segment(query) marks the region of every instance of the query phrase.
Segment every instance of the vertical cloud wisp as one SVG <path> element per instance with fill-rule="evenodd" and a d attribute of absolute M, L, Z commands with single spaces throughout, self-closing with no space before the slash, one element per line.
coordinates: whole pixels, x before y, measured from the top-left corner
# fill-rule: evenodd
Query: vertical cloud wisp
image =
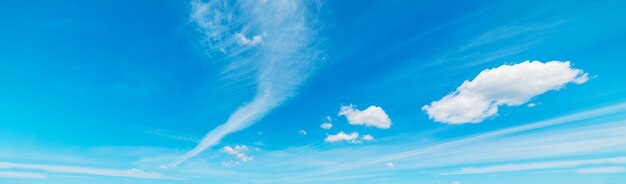
<path fill-rule="evenodd" d="M 209 132 L 196 147 L 168 165 L 174 167 L 217 143 L 228 134 L 244 129 L 260 119 L 295 93 L 297 88 L 313 71 L 321 59 L 320 43 L 316 37 L 315 25 L 317 18 L 311 16 L 311 8 L 318 7 L 305 4 L 299 1 L 276 0 L 270 1 L 242 1 L 238 2 L 217 0 L 206 2 L 197 0 L 192 2 L 192 11 L 191 18 L 198 26 L 204 35 L 210 57 L 217 60 L 228 62 L 227 69 L 232 70 L 241 69 L 246 71 L 255 78 L 257 90 L 254 99 L 231 114 L 227 121 Z"/>

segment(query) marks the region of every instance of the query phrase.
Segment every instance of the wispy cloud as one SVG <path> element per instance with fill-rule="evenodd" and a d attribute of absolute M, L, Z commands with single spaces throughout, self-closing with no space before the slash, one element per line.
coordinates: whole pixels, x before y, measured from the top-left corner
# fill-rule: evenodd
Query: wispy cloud
<path fill-rule="evenodd" d="M 196 147 L 168 165 L 174 167 L 217 143 L 228 134 L 244 129 L 259 120 L 273 109 L 295 94 L 297 87 L 315 70 L 317 62 L 322 61 L 319 46 L 319 42 L 316 33 L 319 26 L 315 24 L 317 19 L 311 18 L 309 7 L 298 1 L 279 0 L 275 1 L 244 1 L 237 3 L 218 0 L 207 2 L 202 2 L 197 0 L 192 2 L 192 18 L 206 36 L 207 42 L 211 50 L 218 50 L 225 55 L 221 58 L 228 58 L 233 65 L 239 65 L 238 63 L 252 63 L 248 66 L 253 67 L 257 85 L 256 95 L 252 101 L 233 112 L 226 122 L 212 130 L 204 137 Z M 255 47 L 242 47 L 240 43 L 244 34 L 259 34 L 263 33 L 263 37 L 249 39 L 244 37 L 248 44 L 255 43 Z"/>
<path fill-rule="evenodd" d="M 43 179 L 47 178 L 47 175 L 40 173 L 26 172 L 4 171 L 0 171 L 0 178 L 4 178 L 21 179 Z"/>
<path fill-rule="evenodd" d="M 192 142 L 198 142 L 198 138 L 187 136 L 180 133 L 159 129 L 148 129 L 150 130 L 146 130 L 145 133 L 148 134 L 162 137 L 170 139 L 185 141 Z"/>
<path fill-rule="evenodd" d="M 614 157 L 612 158 L 593 159 L 579 160 L 558 161 L 540 162 L 536 162 L 516 164 L 512 164 L 500 165 L 484 167 L 472 167 L 464 168 L 458 171 L 444 173 L 445 175 L 464 174 L 475 174 L 496 173 L 501 172 L 524 171 L 530 170 L 551 169 L 573 168 L 586 165 L 609 164 L 622 164 L 626 163 L 626 157 Z M 596 170 L 582 170 L 585 171 L 591 172 L 596 171 L 601 171 L 598 169 Z"/>
<path fill-rule="evenodd" d="M 576 173 L 577 172 L 579 174 L 604 174 L 621 173 L 625 173 L 626 171 L 626 167 L 620 166 L 614 166 L 612 167 L 597 167 L 583 168 L 577 169 Z"/>
<path fill-rule="evenodd" d="M 106 169 L 100 168 L 86 167 L 59 165 L 31 164 L 10 162 L 0 162 L 0 169 L 11 169 L 30 170 L 34 170 L 47 172 L 54 173 L 66 173 L 75 174 L 96 175 L 102 176 L 123 177 L 130 178 L 153 179 L 161 179 L 178 180 L 181 178 L 170 177 L 164 176 L 158 173 L 146 172 L 135 168 L 124 170 Z"/>

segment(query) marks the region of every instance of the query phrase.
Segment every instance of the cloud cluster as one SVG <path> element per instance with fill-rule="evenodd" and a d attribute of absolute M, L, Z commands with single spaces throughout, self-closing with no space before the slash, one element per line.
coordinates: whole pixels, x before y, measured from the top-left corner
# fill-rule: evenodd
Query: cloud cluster
<path fill-rule="evenodd" d="M 496 115 L 498 111 L 498 107 L 503 105 L 510 106 L 518 106 L 526 103 L 534 97 L 551 90 L 557 90 L 569 83 L 582 84 L 588 80 L 588 74 L 579 69 L 572 68 L 570 61 L 552 61 L 544 63 L 539 61 L 526 61 L 521 63 L 512 65 L 503 65 L 496 68 L 485 70 L 481 72 L 471 81 L 466 81 L 453 92 L 437 101 L 433 101 L 430 105 L 423 106 L 422 110 L 426 111 L 429 117 L 437 122 L 453 124 L 474 123 L 478 123 L 489 117 Z"/>
<path fill-rule="evenodd" d="M 229 146 L 224 146 L 222 150 L 222 152 L 223 152 L 230 155 L 234 155 L 242 161 L 245 162 L 250 161 L 253 159 L 252 157 L 245 154 L 244 152 L 249 150 L 247 146 L 245 145 L 237 145 L 233 147 Z"/>
<path fill-rule="evenodd" d="M 346 106 L 342 106 L 338 115 L 345 116 L 351 125 L 360 125 L 371 126 L 383 129 L 388 129 L 391 125 L 391 121 L 389 117 L 381 107 L 371 106 L 364 110 L 360 110 L 356 109 L 354 105 L 350 105 Z"/>

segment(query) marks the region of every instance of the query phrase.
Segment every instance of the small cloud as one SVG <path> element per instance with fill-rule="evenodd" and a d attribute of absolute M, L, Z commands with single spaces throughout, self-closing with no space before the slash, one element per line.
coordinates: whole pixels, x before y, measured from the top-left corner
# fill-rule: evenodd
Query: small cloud
<path fill-rule="evenodd" d="M 257 132 L 258 135 L 262 135 L 263 133 L 260 131 Z"/>
<path fill-rule="evenodd" d="M 222 165 L 227 167 L 239 165 L 241 163 L 237 161 L 229 160 L 231 161 L 223 162 L 222 161 Z"/>
<path fill-rule="evenodd" d="M 244 162 L 251 161 L 252 159 L 252 157 L 245 154 L 244 152 L 249 150 L 247 146 L 245 145 L 236 145 L 235 147 L 227 146 L 223 147 L 222 152 L 223 152 L 230 155 L 234 155 L 242 161 Z"/>
<path fill-rule="evenodd" d="M 350 143 L 356 144 L 360 142 L 357 141 L 358 136 L 359 138 L 359 133 L 355 132 L 353 132 L 349 134 L 347 134 L 342 131 L 340 131 L 340 132 L 334 135 L 327 135 L 326 139 L 325 137 L 325 142 L 333 143 L 334 142 L 346 141 Z"/>
<path fill-rule="evenodd" d="M 364 135 L 361 137 L 361 139 L 366 141 L 370 141 L 374 140 L 374 137 L 368 134 Z"/>
<path fill-rule="evenodd" d="M 530 107 L 534 107 L 538 104 L 532 103 L 530 103 L 526 106 Z"/>
<path fill-rule="evenodd" d="M 338 115 L 342 115 L 346 117 L 350 125 L 359 125 L 372 126 L 383 129 L 388 129 L 391 125 L 391 120 L 381 107 L 371 106 L 364 110 L 363 111 L 356 109 L 354 105 L 347 106 L 342 106 Z"/>
<path fill-rule="evenodd" d="M 451 184 L 460 184 L 462 183 L 458 181 L 455 181 L 451 182 Z"/>
<path fill-rule="evenodd" d="M 579 69 L 572 68 L 570 61 L 552 61 L 544 63 L 539 61 L 526 61 L 521 63 L 512 65 L 503 65 L 496 68 L 484 70 L 477 75 L 473 80 L 467 80 L 453 92 L 436 101 L 422 107 L 422 110 L 428 114 L 429 118 L 437 122 L 452 124 L 475 123 L 481 122 L 485 119 L 497 115 L 499 106 L 518 106 L 526 103 L 533 98 L 548 91 L 560 89 L 569 83 L 582 84 L 588 80 L 588 74 Z"/>
<path fill-rule="evenodd" d="M 238 33 L 235 35 L 239 44 L 247 46 L 255 46 L 263 42 L 263 36 L 261 35 L 256 35 L 251 38 L 247 38 L 246 36 L 241 33 Z"/>
<path fill-rule="evenodd" d="M 388 167 L 394 167 L 397 165 L 395 163 L 391 162 L 387 162 L 385 165 Z"/>
<path fill-rule="evenodd" d="M 299 130 L 298 133 L 300 135 L 307 135 L 307 131 L 303 130 Z"/>
<path fill-rule="evenodd" d="M 320 128 L 325 129 L 327 130 L 332 128 L 333 125 L 330 123 L 324 123 L 320 125 Z"/>
<path fill-rule="evenodd" d="M 325 121 L 324 123 L 320 125 L 320 128 L 327 130 L 331 128 L 332 128 L 333 124 L 332 126 L 332 118 L 330 116 L 326 116 Z"/>

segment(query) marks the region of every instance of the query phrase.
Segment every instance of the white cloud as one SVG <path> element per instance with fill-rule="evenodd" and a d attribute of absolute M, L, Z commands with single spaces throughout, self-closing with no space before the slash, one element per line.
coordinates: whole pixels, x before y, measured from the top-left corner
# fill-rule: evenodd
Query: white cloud
<path fill-rule="evenodd" d="M 334 135 L 327 135 L 326 139 L 325 137 L 325 142 L 333 143 L 334 142 L 347 141 L 347 142 L 355 144 L 358 143 L 357 138 L 359 137 L 359 133 L 355 132 L 353 132 L 349 134 L 347 134 L 342 131 L 340 131 L 340 132 Z"/>
<path fill-rule="evenodd" d="M 251 46 L 255 46 L 259 44 L 263 41 L 263 39 L 262 35 L 256 35 L 251 38 L 247 38 L 246 36 L 241 33 L 237 33 L 235 36 L 237 37 L 237 42 L 242 45 Z"/>
<path fill-rule="evenodd" d="M 361 139 L 366 141 L 370 141 L 374 140 L 374 137 L 368 134 L 364 135 L 361 137 Z"/>
<path fill-rule="evenodd" d="M 29 164 L 9 162 L 0 162 L 0 169 L 13 169 L 36 170 L 54 173 L 70 173 L 75 174 L 98 175 L 103 176 L 124 177 L 131 178 L 154 179 L 179 179 L 177 178 L 167 177 L 157 173 L 144 172 L 144 171 L 134 168 L 126 170 L 120 170 L 108 169 L 85 167 L 73 166 L 57 165 L 35 164 Z"/>
<path fill-rule="evenodd" d="M 391 162 L 387 162 L 385 165 L 388 167 L 394 167 L 397 165 L 395 163 Z"/>
<path fill-rule="evenodd" d="M 328 130 L 329 129 L 331 129 L 333 125 L 332 124 L 332 118 L 329 116 L 328 116 L 325 118 L 326 122 L 324 122 L 324 123 L 320 125 L 320 128 Z"/>
<path fill-rule="evenodd" d="M 307 135 L 307 131 L 305 130 L 299 130 L 298 133 L 300 135 Z"/>
<path fill-rule="evenodd" d="M 437 122 L 453 124 L 474 123 L 478 123 L 489 117 L 496 115 L 498 111 L 498 107 L 503 105 L 512 106 L 518 106 L 528 102 L 532 98 L 551 90 L 557 90 L 569 83 L 582 84 L 588 80 L 588 74 L 579 69 L 572 68 L 569 61 L 552 61 L 544 63 L 537 61 L 527 61 L 513 65 L 503 65 L 496 68 L 484 70 L 477 75 L 472 81 L 466 81 L 452 93 L 437 101 L 433 101 L 430 105 L 423 106 L 422 110 L 426 111 L 430 118 Z"/>
<path fill-rule="evenodd" d="M 624 173 L 626 172 L 626 168 L 621 166 L 616 166 L 612 167 L 600 167 L 584 168 L 578 169 L 576 172 L 579 174 L 605 174 L 620 173 Z"/>
<path fill-rule="evenodd" d="M 451 184 L 460 184 L 462 183 L 458 181 L 455 181 L 451 182 Z"/>
<path fill-rule="evenodd" d="M 324 123 L 320 125 L 320 128 L 325 129 L 327 130 L 332 128 L 333 125 L 330 123 Z"/>
<path fill-rule="evenodd" d="M 371 106 L 364 110 L 363 111 L 356 109 L 354 105 L 350 105 L 348 106 L 342 106 L 338 115 L 342 115 L 347 117 L 348 122 L 352 125 L 359 125 L 372 126 L 383 129 L 388 129 L 391 125 L 391 120 L 381 107 Z"/>
<path fill-rule="evenodd" d="M 222 152 L 223 152 L 230 155 L 234 155 L 242 161 L 244 162 L 251 161 L 252 159 L 252 157 L 245 154 L 244 152 L 249 150 L 247 146 L 245 145 L 237 145 L 234 147 L 228 146 L 224 146 L 222 150 Z"/>

